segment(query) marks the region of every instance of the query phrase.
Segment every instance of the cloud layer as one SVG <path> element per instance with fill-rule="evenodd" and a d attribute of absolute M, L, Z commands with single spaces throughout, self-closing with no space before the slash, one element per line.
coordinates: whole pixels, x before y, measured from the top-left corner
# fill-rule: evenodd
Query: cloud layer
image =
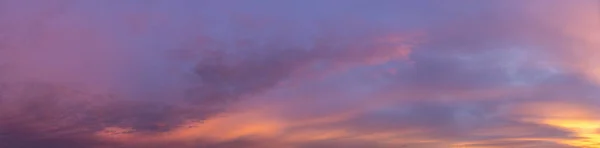
<path fill-rule="evenodd" d="M 600 147 L 600 116 L 598 116 L 600 73 L 597 67 L 600 47 L 600 4 L 595 0 L 576 0 L 567 2 L 560 0 L 493 0 L 489 1 L 469 0 L 442 1 L 438 0 L 370 1 L 363 0 L 287 1 L 266 0 L 248 1 L 177 0 L 171 1 L 148 0 L 144 1 L 2 0 L 0 4 L 0 147 L 115 147 L 300 148 L 346 147 L 365 148 L 419 147 L 428 148 L 465 147 L 476 148 L 513 147 Z"/>

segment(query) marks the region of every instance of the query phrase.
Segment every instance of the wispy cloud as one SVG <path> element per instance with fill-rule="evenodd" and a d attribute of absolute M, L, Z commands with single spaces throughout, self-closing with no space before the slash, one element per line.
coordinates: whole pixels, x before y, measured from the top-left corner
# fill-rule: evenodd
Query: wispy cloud
<path fill-rule="evenodd" d="M 287 148 L 354 147 L 358 148 L 419 147 L 428 148 L 461 147 L 478 148 L 501 147 L 600 147 L 600 117 L 594 114 L 598 109 L 599 72 L 596 67 L 600 45 L 600 3 L 594 0 L 563 1 L 559 0 L 493 0 L 489 1 L 467 0 L 441 1 L 437 0 L 373 1 L 352 0 L 296 1 L 259 0 L 253 1 L 216 1 L 210 0 L 138 1 L 0 0 L 0 147 L 189 147 L 234 148 L 240 147 Z"/>

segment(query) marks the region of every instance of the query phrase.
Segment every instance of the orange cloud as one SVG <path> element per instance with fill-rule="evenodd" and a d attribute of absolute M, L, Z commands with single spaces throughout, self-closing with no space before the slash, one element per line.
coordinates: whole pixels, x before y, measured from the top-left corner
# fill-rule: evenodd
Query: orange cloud
<path fill-rule="evenodd" d="M 555 140 L 557 142 L 578 147 L 600 147 L 600 133 L 596 132 L 600 129 L 600 118 L 597 114 L 598 111 L 593 109 L 595 107 L 586 105 L 568 102 L 556 101 L 558 102 L 544 102 L 523 104 L 514 109 L 517 115 L 522 117 L 520 120 L 533 123 L 543 124 L 566 130 L 573 132 L 577 138 L 565 140 Z"/>

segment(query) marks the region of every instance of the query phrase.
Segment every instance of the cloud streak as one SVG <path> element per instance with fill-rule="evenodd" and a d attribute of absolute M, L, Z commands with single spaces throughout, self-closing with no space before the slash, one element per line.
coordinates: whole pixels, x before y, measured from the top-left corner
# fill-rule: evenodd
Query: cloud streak
<path fill-rule="evenodd" d="M 600 118 L 594 114 L 598 109 L 598 73 L 595 67 L 600 40 L 600 4 L 593 0 L 562 1 L 558 0 L 504 1 L 457 0 L 453 1 L 422 0 L 390 1 L 334 0 L 297 2 L 268 0 L 246 1 L 180 1 L 77 1 L 3 0 L 0 6 L 0 147 L 185 147 L 234 148 L 241 147 L 284 148 L 354 147 L 358 148 L 419 147 L 427 148 L 462 147 L 476 148 L 511 147 L 599 147 Z"/>

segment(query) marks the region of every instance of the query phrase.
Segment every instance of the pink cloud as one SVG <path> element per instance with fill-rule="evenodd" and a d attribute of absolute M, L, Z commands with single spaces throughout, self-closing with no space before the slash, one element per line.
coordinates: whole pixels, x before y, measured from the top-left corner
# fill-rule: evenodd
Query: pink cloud
<path fill-rule="evenodd" d="M 598 139 L 595 112 L 598 72 L 594 65 L 597 59 L 599 15 L 595 0 L 567 2 L 557 0 L 507 1 L 458 0 L 454 1 L 382 1 L 339 0 L 288 2 L 270 0 L 252 1 L 58 1 L 54 2 L 7 0 L 0 2 L 0 131 L 0 147 L 64 147 L 68 145 L 76 147 L 169 147 L 277 147 L 304 148 L 333 147 L 446 147 L 459 146 L 482 147 L 580 147 L 594 144 L 585 139 Z"/>

